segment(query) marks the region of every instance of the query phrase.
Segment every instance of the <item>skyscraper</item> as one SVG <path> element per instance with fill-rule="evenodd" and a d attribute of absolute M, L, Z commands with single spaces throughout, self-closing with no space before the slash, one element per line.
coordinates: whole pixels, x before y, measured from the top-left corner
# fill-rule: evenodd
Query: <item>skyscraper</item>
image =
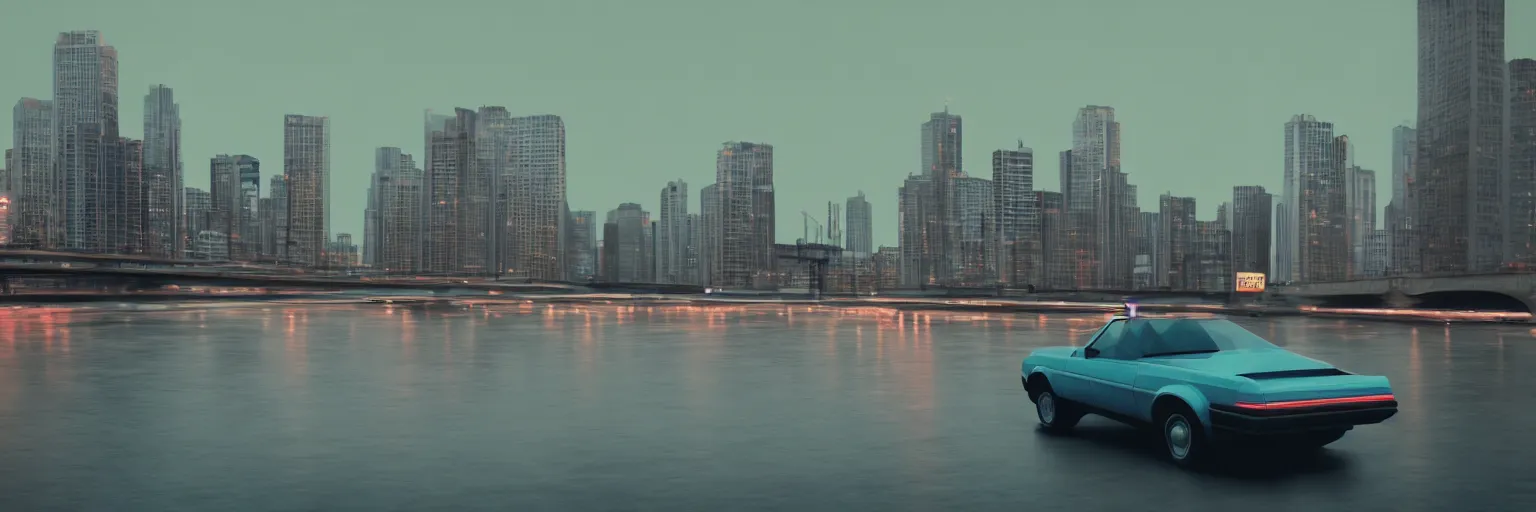
<path fill-rule="evenodd" d="M 420 270 L 422 250 L 420 242 L 424 235 L 420 230 L 425 217 L 422 212 L 423 176 L 411 155 L 402 153 L 399 148 L 385 147 L 376 149 L 372 200 L 377 243 L 364 241 L 374 246 L 374 267 L 386 273 L 412 273 Z"/>
<path fill-rule="evenodd" d="M 1506 73 L 1504 0 L 1420 0 L 1418 8 L 1418 89 L 1417 154 L 1414 165 L 1417 210 L 1413 226 L 1420 242 L 1422 271 L 1430 274 L 1496 271 L 1507 249 L 1504 242 L 1506 185 L 1503 174 Z"/>
<path fill-rule="evenodd" d="M 1271 275 L 1271 253 L 1273 198 L 1262 186 L 1237 186 L 1233 189 L 1231 238 L 1232 272 L 1251 272 Z"/>
<path fill-rule="evenodd" d="M 1417 212 L 1413 168 L 1416 155 L 1416 131 L 1411 127 L 1399 125 L 1392 130 L 1392 197 L 1386 208 L 1385 222 L 1388 241 L 1386 274 L 1401 274 L 1420 270 L 1419 247 L 1413 232 L 1413 217 Z"/>
<path fill-rule="evenodd" d="M 204 231 L 209 231 L 212 206 L 210 192 L 191 187 L 186 187 L 183 192 L 185 209 L 182 231 L 190 234 L 188 240 L 183 243 L 187 253 L 178 258 L 196 258 L 198 252 L 197 241 L 201 239 L 211 241 L 211 238 L 201 236 Z M 203 248 L 203 259 L 207 259 L 207 247 Z"/>
<path fill-rule="evenodd" d="M 1071 167 L 1069 183 L 1071 197 L 1067 198 L 1069 233 L 1075 260 L 1074 279 L 1078 289 L 1113 287 L 1122 277 L 1128 280 L 1130 267 L 1124 259 L 1127 247 L 1123 243 L 1124 227 L 1120 212 L 1122 206 L 1120 199 L 1124 197 L 1123 176 L 1119 176 L 1119 124 L 1115 122 L 1113 107 L 1090 105 L 1080 109 L 1073 124 L 1073 146 L 1070 158 Z M 1105 267 L 1104 255 L 1116 260 Z"/>
<path fill-rule="evenodd" d="M 1033 150 L 1019 142 L 1016 150 L 995 150 L 992 156 L 993 221 L 997 232 L 995 239 L 996 266 L 999 281 L 1010 285 L 1038 283 L 1040 278 L 1038 227 L 1038 217 L 1035 207 L 1033 172 Z"/>
<path fill-rule="evenodd" d="M 319 267 L 327 265 L 325 252 L 329 244 L 330 211 L 330 147 L 328 118 L 289 114 L 284 117 L 284 168 L 288 198 L 288 246 L 287 260 L 296 264 Z"/>
<path fill-rule="evenodd" d="M 688 193 L 687 184 L 681 179 L 667 183 L 661 190 L 659 203 L 660 207 L 657 234 L 657 253 L 656 264 L 658 281 L 664 283 L 693 283 L 692 276 L 687 274 L 685 265 L 687 248 L 691 243 L 687 227 L 688 209 Z"/>
<path fill-rule="evenodd" d="M 922 257 L 935 282 L 948 284 L 959 266 L 952 258 L 956 253 L 958 224 L 953 180 L 965 176 L 963 169 L 963 125 L 961 116 L 949 112 L 947 108 L 942 112 L 932 113 L 929 120 L 921 125 L 921 166 L 920 175 L 928 179 L 927 195 L 922 199 L 927 242 Z"/>
<path fill-rule="evenodd" d="M 1511 253 L 1508 258 L 1510 263 L 1526 269 L 1536 267 L 1536 59 L 1516 59 L 1509 62 L 1508 144 L 1507 165 L 1510 187 L 1509 223 L 1510 231 L 1508 236 Z"/>
<path fill-rule="evenodd" d="M 934 179 L 924 175 L 910 175 L 898 190 L 898 224 L 899 240 L 898 281 L 902 287 L 923 287 L 939 283 L 935 262 L 937 232 L 934 194 Z"/>
<path fill-rule="evenodd" d="M 700 210 L 701 236 L 699 242 L 700 250 L 700 270 L 701 284 L 708 286 L 718 285 L 717 277 L 721 266 L 720 239 L 724 229 L 721 217 L 721 206 L 719 198 L 719 187 L 715 184 L 710 184 L 700 189 Z"/>
<path fill-rule="evenodd" d="M 286 261 L 288 252 L 288 205 L 287 180 L 285 175 L 279 173 L 272 176 L 269 183 L 270 207 L 262 209 L 263 215 L 263 224 L 266 229 L 266 237 L 263 242 L 265 255 L 279 261 Z"/>
<path fill-rule="evenodd" d="M 745 289 L 754 286 L 756 279 L 772 272 L 776 268 L 774 255 L 775 217 L 773 176 L 773 149 L 771 145 L 746 142 L 726 142 L 717 154 L 716 182 L 721 223 L 720 258 L 715 285 Z"/>
<path fill-rule="evenodd" d="M 1376 187 L 1375 172 L 1355 166 L 1350 166 L 1346 173 L 1346 208 L 1348 212 L 1348 220 L 1346 226 L 1350 249 L 1350 267 L 1347 277 L 1363 277 L 1366 257 L 1366 242 L 1376 229 Z"/>
<path fill-rule="evenodd" d="M 235 171 L 239 183 L 237 205 L 234 211 L 235 217 L 232 223 L 231 244 L 231 257 L 241 261 L 248 261 L 256 258 L 260 251 L 259 224 L 257 217 L 260 194 L 260 160 L 248 155 L 236 155 L 234 159 Z"/>
<path fill-rule="evenodd" d="M 597 244 L 598 238 L 596 212 L 592 211 L 572 211 L 570 220 L 567 225 L 567 260 L 571 268 L 569 274 L 571 280 L 582 281 L 596 277 L 597 271 Z"/>
<path fill-rule="evenodd" d="M 114 158 L 118 141 L 118 62 L 116 49 L 106 44 L 98 31 L 89 30 L 60 33 L 54 49 L 53 88 L 53 120 L 55 139 L 54 146 L 57 189 L 63 191 L 64 225 L 62 247 L 91 252 L 111 251 L 107 235 L 109 217 L 124 214 L 113 207 L 120 207 L 121 181 L 114 171 L 122 166 Z"/>
<path fill-rule="evenodd" d="M 1299 189 L 1298 210 L 1299 252 L 1297 280 L 1310 283 L 1343 281 L 1347 278 L 1351 257 L 1348 233 L 1350 220 L 1347 195 L 1347 169 L 1352 161 L 1348 136 L 1340 135 L 1324 148 L 1329 158 L 1326 164 L 1303 174 Z"/>
<path fill-rule="evenodd" d="M 1199 231 L 1196 220 L 1196 203 L 1193 197 L 1177 197 L 1170 194 L 1163 194 L 1160 198 L 1160 237 L 1163 241 L 1156 263 L 1160 281 L 1174 290 L 1195 290 L 1199 289 L 1198 264 L 1199 259 L 1197 241 Z"/>
<path fill-rule="evenodd" d="M 227 155 L 218 155 L 210 160 L 210 209 L 208 213 L 208 229 L 225 235 L 226 243 L 233 238 L 234 225 L 239 205 L 239 179 L 234 157 Z M 226 254 L 231 252 L 229 246 L 222 249 Z"/>
<path fill-rule="evenodd" d="M 1232 280 L 1234 276 L 1231 270 L 1232 261 L 1230 253 L 1231 241 L 1231 233 L 1220 219 L 1215 221 L 1196 221 L 1195 226 L 1196 235 L 1195 242 L 1195 263 L 1193 273 L 1196 278 L 1196 282 L 1192 289 L 1210 293 L 1231 292 L 1234 288 Z"/>
<path fill-rule="evenodd" d="M 13 228 L 12 243 L 37 247 L 50 247 L 63 237 L 62 200 L 54 166 L 53 102 L 23 97 L 13 108 L 13 149 L 7 166 L 11 183 L 11 221 Z"/>
<path fill-rule="evenodd" d="M 612 232 L 605 225 L 604 247 L 608 252 L 604 260 L 604 272 L 610 282 L 649 282 L 651 272 L 647 268 L 647 232 L 650 228 L 649 214 L 642 209 L 640 205 L 633 203 L 623 203 L 618 208 L 608 212 L 606 225 L 612 225 Z"/>
<path fill-rule="evenodd" d="M 144 144 L 145 234 L 147 255 L 165 258 L 183 258 L 187 236 L 182 220 L 185 215 L 183 165 L 180 148 L 180 131 L 179 105 L 175 102 L 173 90 L 163 85 L 152 86 L 145 98 L 143 120 Z"/>
<path fill-rule="evenodd" d="M 424 178 L 425 222 L 422 228 L 422 270 L 431 273 L 460 273 L 466 271 L 464 251 L 467 245 L 467 232 L 462 225 L 468 213 L 462 200 L 464 187 L 469 186 L 468 176 L 475 163 L 474 134 L 476 112 L 467 109 L 457 108 L 453 117 L 446 117 L 427 112 L 427 157 Z"/>
<path fill-rule="evenodd" d="M 1070 241 L 1067 236 L 1068 230 L 1067 211 L 1064 202 L 1064 194 L 1050 191 L 1035 191 L 1033 195 L 1035 199 L 1034 209 L 1039 213 L 1039 236 L 1041 249 L 1040 281 L 1035 283 L 1025 283 L 1038 289 L 1059 290 L 1069 289 L 1074 286 L 1072 256 Z"/>
<path fill-rule="evenodd" d="M 1304 183 L 1334 172 L 1332 159 L 1333 127 L 1331 123 L 1319 121 L 1311 115 L 1301 114 L 1293 116 L 1285 125 L 1284 183 L 1280 203 L 1276 208 L 1274 278 L 1278 282 L 1301 280 L 1301 262 L 1303 221 L 1306 217 L 1301 203 L 1306 189 Z M 1339 175 L 1340 185 L 1343 178 Z"/>
<path fill-rule="evenodd" d="M 986 179 L 964 176 L 952 180 L 955 201 L 954 216 L 956 220 L 954 233 L 956 253 L 950 259 L 958 265 L 957 271 L 954 275 L 954 284 L 973 286 L 993 285 L 996 281 L 995 266 L 995 255 L 991 243 L 995 236 L 993 213 L 994 194 L 992 182 Z"/>
<path fill-rule="evenodd" d="M 846 229 L 846 236 L 845 251 L 858 259 L 870 258 L 874 250 L 872 234 L 872 212 L 871 207 L 863 191 L 859 191 L 858 195 L 848 198 L 845 205 Z"/>
<path fill-rule="evenodd" d="M 566 133 L 562 118 L 554 115 L 536 115 L 512 118 L 512 164 L 511 217 L 507 222 L 516 245 L 512 251 L 516 267 L 526 272 L 530 278 L 553 280 L 565 279 L 565 226 L 567 206 L 566 169 Z"/>

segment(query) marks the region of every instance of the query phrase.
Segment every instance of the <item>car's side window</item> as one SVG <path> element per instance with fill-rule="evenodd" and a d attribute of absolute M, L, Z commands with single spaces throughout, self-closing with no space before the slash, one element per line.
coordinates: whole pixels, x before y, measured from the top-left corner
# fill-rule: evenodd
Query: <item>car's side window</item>
<path fill-rule="evenodd" d="M 1095 340 L 1090 343 L 1089 347 L 1098 351 L 1096 358 L 1118 358 L 1115 356 L 1122 337 L 1126 322 L 1123 320 L 1115 320 L 1107 326 Z"/>
<path fill-rule="evenodd" d="M 1121 360 L 1136 360 L 1142 357 L 1146 349 L 1147 337 L 1146 333 L 1151 327 L 1144 321 L 1134 319 L 1124 322 L 1125 326 L 1121 333 L 1114 355 L 1106 356 Z"/>

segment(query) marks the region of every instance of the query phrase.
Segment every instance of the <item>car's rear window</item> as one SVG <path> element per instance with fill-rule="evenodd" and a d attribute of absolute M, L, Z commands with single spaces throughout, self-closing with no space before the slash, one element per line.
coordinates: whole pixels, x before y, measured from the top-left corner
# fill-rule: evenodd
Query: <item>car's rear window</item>
<path fill-rule="evenodd" d="M 1233 350 L 1279 348 L 1231 321 L 1220 319 L 1135 319 L 1130 322 L 1125 331 L 1125 336 L 1134 336 L 1145 355 L 1211 352 Z"/>

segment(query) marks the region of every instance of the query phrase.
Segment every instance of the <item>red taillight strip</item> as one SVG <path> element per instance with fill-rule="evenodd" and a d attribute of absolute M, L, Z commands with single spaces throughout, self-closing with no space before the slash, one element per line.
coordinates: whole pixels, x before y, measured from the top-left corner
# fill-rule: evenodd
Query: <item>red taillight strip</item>
<path fill-rule="evenodd" d="M 1261 403 L 1238 402 L 1234 405 L 1239 408 L 1253 410 L 1269 410 L 1306 408 L 1331 405 L 1369 403 L 1395 401 L 1395 396 L 1391 394 L 1374 395 L 1338 398 L 1316 399 Z"/>

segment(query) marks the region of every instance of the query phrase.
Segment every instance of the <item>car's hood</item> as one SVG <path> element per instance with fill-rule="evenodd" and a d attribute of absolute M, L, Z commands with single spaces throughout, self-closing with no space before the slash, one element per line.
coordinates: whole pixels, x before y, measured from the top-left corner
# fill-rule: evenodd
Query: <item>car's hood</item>
<path fill-rule="evenodd" d="M 1329 369 L 1332 365 L 1276 348 L 1278 349 L 1252 349 L 1216 352 L 1217 353 L 1144 358 L 1140 362 L 1171 366 L 1220 375 L 1238 375 L 1254 373 L 1300 370 Z"/>

